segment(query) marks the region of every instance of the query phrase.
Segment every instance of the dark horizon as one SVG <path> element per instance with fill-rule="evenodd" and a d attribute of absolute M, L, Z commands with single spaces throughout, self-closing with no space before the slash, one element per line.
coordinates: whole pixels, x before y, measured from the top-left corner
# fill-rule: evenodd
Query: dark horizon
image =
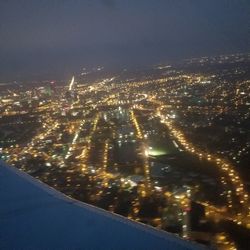
<path fill-rule="evenodd" d="M 1 22 L 0 29 L 0 81 L 36 78 L 50 76 L 62 78 L 85 67 L 90 67 L 101 65 L 111 70 L 115 70 L 124 67 L 141 67 L 161 63 L 166 63 L 187 58 L 249 52 L 249 28 L 250 20 L 249 15 L 250 5 L 248 1 L 223 0 L 218 3 L 218 1 L 177 1 L 138 1 L 101 0 L 89 1 L 42 1 L 7 0 L 0 3 L 0 18 Z"/>

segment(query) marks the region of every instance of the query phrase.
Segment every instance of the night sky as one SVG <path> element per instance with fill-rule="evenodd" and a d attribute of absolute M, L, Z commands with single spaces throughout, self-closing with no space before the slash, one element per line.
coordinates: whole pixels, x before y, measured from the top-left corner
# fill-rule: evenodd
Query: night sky
<path fill-rule="evenodd" d="M 250 0 L 244 0 L 0 0 L 0 80 L 13 80 L 17 79 L 53 76 L 60 78 L 83 67 L 103 65 L 110 69 L 115 69 L 121 67 L 135 67 L 163 62 L 167 62 L 191 57 L 250 51 Z"/>

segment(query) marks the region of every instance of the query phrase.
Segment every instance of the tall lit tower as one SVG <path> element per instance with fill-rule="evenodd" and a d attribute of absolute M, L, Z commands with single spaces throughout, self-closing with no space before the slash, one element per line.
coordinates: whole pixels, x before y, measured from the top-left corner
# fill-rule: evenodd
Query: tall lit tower
<path fill-rule="evenodd" d="M 73 76 L 70 82 L 67 90 L 66 91 L 65 96 L 67 100 L 71 102 L 75 100 L 73 99 L 76 99 L 76 94 L 74 88 L 75 80 L 74 76 Z"/>
<path fill-rule="evenodd" d="M 74 82 L 74 76 L 73 76 L 69 86 L 69 91 L 72 91 L 73 86 Z"/>

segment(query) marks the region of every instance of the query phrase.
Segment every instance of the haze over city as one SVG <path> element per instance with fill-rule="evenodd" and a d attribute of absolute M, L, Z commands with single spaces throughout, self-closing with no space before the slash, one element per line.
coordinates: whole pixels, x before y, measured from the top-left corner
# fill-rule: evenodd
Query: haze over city
<path fill-rule="evenodd" d="M 81 0 L 70 1 L 48 0 L 41 1 L 33 0 L 11 0 L 0 2 L 0 80 L 33 79 L 39 77 L 44 80 L 47 76 L 61 79 L 63 75 L 69 77 L 71 72 L 75 72 L 82 67 L 90 67 L 102 65 L 112 70 L 127 67 L 131 68 L 169 62 L 192 57 L 217 55 L 249 51 L 249 1 L 242 0 L 200 1 L 148 0 L 128 1 L 114 0 Z"/>

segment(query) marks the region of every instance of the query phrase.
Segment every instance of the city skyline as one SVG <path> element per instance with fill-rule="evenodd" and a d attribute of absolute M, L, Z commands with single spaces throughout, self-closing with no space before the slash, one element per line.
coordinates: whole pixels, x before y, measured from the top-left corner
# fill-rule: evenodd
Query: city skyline
<path fill-rule="evenodd" d="M 245 249 L 250 232 L 249 187 L 249 126 L 250 122 L 249 75 L 250 54 L 235 54 L 216 57 L 205 57 L 187 60 L 177 67 L 170 65 L 158 65 L 152 68 L 135 72 L 123 71 L 114 75 L 102 75 L 103 67 L 98 67 L 90 74 L 85 68 L 66 81 L 37 81 L 24 84 L 10 83 L 0 85 L 1 96 L 0 103 L 0 159 L 22 171 L 27 173 L 70 197 L 106 210 L 111 213 L 119 214 L 129 219 L 153 226 L 165 231 L 177 234 L 185 239 L 193 240 L 208 246 L 215 246 L 219 249 Z"/>

